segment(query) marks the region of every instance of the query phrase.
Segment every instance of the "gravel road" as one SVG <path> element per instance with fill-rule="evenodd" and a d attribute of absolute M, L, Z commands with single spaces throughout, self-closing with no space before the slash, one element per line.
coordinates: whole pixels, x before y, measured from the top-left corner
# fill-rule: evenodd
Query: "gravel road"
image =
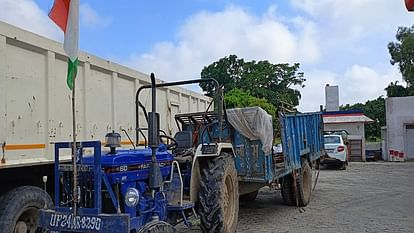
<path fill-rule="evenodd" d="M 302 211 L 295 207 L 285 206 L 282 202 L 280 191 L 263 188 L 255 201 L 248 203 L 240 203 L 238 231 L 243 233 L 276 232 L 283 233 L 290 232 L 294 233 L 329 232 L 414 232 L 414 163 L 392 163 L 375 162 L 371 163 L 351 163 L 345 171 L 330 169 L 322 169 L 311 203 Z M 177 232 L 202 232 L 198 229 L 186 229 L 182 226 L 177 226 Z"/>

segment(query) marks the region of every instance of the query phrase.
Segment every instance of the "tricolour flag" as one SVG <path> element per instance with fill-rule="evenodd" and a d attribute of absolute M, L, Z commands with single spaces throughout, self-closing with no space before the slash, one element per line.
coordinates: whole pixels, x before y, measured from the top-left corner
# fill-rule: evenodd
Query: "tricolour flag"
<path fill-rule="evenodd" d="M 49 13 L 49 17 L 63 30 L 64 34 L 64 50 L 69 58 L 68 63 L 67 84 L 70 90 L 74 89 L 73 88 L 73 83 L 77 73 L 78 57 L 78 50 L 79 28 L 79 0 L 55 0 L 52 8 Z"/>
<path fill-rule="evenodd" d="M 405 0 L 405 4 L 408 11 L 414 11 L 414 0 Z"/>

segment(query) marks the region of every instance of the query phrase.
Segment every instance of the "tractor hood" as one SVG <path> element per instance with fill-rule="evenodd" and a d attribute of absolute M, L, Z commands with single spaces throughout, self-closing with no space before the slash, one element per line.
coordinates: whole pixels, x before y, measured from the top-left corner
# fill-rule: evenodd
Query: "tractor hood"
<path fill-rule="evenodd" d="M 152 152 L 150 148 L 141 148 L 139 149 L 116 150 L 116 154 L 111 154 L 108 152 L 102 152 L 101 159 L 101 164 L 103 168 L 108 167 L 124 166 L 144 164 L 151 164 L 151 158 Z M 174 158 L 166 149 L 164 145 L 160 145 L 156 152 L 157 160 L 160 164 L 165 163 L 172 162 Z M 90 165 L 94 164 L 93 156 L 85 156 L 82 161 L 83 164 L 90 164 Z"/>

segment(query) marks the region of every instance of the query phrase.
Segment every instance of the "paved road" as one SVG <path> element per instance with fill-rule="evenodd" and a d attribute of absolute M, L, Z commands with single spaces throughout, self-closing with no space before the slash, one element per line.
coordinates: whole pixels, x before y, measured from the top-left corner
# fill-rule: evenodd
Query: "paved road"
<path fill-rule="evenodd" d="M 414 163 L 376 163 L 352 163 L 345 172 L 332 169 L 321 169 L 319 180 L 311 202 L 302 214 L 298 208 L 283 205 L 280 192 L 276 190 L 262 189 L 257 199 L 253 202 L 240 204 L 238 232 L 281 232 L 285 233 L 290 232 L 294 233 L 329 232 L 414 232 Z M 191 230 L 178 226 L 177 232 L 202 232 L 198 229 Z"/>

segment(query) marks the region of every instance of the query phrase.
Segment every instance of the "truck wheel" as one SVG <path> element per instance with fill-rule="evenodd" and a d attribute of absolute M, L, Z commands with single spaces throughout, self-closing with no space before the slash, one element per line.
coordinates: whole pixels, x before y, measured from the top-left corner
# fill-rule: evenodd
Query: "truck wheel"
<path fill-rule="evenodd" d="M 300 169 L 300 175 L 297 180 L 298 206 L 303 207 L 307 205 L 310 201 L 312 192 L 312 172 L 308 162 L 305 158 L 302 161 L 301 171 Z"/>
<path fill-rule="evenodd" d="M 7 233 L 34 233 L 43 232 L 43 230 L 38 227 L 39 209 L 44 208 L 46 201 L 46 206 L 50 209 L 53 205 L 52 198 L 43 190 L 37 187 L 31 186 L 23 186 L 14 189 L 5 194 L 2 198 L 2 202 L 0 204 L 0 232 Z"/>
<path fill-rule="evenodd" d="M 288 174 L 282 178 L 281 193 L 283 202 L 287 205 L 292 206 L 296 206 L 296 196 L 295 189 L 293 185 L 293 178 L 291 174 Z"/>
<path fill-rule="evenodd" d="M 245 202 L 249 202 L 253 201 L 257 198 L 259 190 L 257 190 L 255 191 L 241 195 L 240 194 L 239 200 Z"/>
<path fill-rule="evenodd" d="M 173 233 L 175 232 L 175 228 L 170 224 L 166 222 L 162 221 L 155 220 L 150 222 L 145 225 L 140 229 L 139 229 L 138 233 Z"/>
<path fill-rule="evenodd" d="M 219 157 L 207 161 L 207 166 L 202 170 L 199 196 L 200 204 L 199 213 L 201 221 L 201 228 L 203 232 L 208 233 L 222 232 L 223 233 L 232 233 L 236 232 L 238 218 L 239 204 L 238 183 L 236 170 L 234 161 L 231 155 L 227 153 L 221 153 Z"/>

